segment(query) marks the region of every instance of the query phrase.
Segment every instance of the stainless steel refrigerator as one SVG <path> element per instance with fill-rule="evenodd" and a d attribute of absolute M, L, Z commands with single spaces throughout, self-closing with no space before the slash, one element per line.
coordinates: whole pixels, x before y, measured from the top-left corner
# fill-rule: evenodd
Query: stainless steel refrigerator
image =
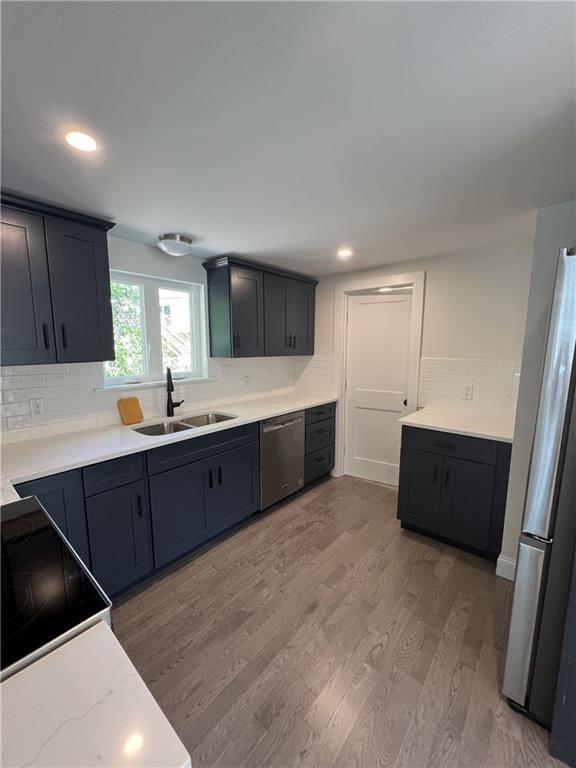
<path fill-rule="evenodd" d="M 553 300 L 551 306 L 544 364 L 525 501 L 522 530 L 519 546 L 503 690 L 511 704 L 545 725 L 550 727 L 560 658 L 562 639 L 576 543 L 576 407 L 573 400 L 576 383 L 575 349 L 576 345 L 576 249 L 559 250 Z"/>

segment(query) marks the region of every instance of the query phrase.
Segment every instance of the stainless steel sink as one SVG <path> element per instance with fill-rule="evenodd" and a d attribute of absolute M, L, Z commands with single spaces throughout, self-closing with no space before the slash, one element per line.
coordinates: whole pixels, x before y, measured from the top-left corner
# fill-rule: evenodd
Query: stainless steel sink
<path fill-rule="evenodd" d="M 192 427 L 201 427 L 215 424 L 236 418 L 236 416 L 220 413 L 206 413 L 204 414 L 199 414 L 185 418 L 180 419 L 180 422 L 186 425 L 190 425 Z"/>
<path fill-rule="evenodd" d="M 165 421 L 136 428 L 132 428 L 134 432 L 149 436 L 155 436 L 166 435 L 188 430 L 192 429 L 194 425 L 189 425 L 175 421 Z"/>

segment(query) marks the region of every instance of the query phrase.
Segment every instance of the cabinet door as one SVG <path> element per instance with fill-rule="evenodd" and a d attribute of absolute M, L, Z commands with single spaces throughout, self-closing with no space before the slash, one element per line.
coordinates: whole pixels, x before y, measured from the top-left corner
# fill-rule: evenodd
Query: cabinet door
<path fill-rule="evenodd" d="M 287 321 L 287 299 L 290 280 L 286 278 L 270 274 L 264 274 L 264 283 L 265 323 L 265 356 L 284 356 L 293 354 L 289 343 Z"/>
<path fill-rule="evenodd" d="M 208 506 L 208 522 L 211 532 L 216 533 L 222 531 L 246 518 L 259 509 L 260 505 L 259 478 L 259 445 L 254 443 L 250 445 L 226 452 L 214 458 L 209 471 L 208 481 L 209 487 L 207 496 Z"/>
<path fill-rule="evenodd" d="M 263 285 L 263 273 L 257 270 L 235 267 L 230 268 L 232 320 L 232 351 L 234 357 L 255 357 L 264 355 L 264 308 Z"/>
<path fill-rule="evenodd" d="M 63 362 L 88 362 L 114 359 L 114 349 L 112 315 L 110 296 L 110 280 L 106 233 L 102 230 L 78 223 L 47 216 L 45 222 L 54 324 L 58 361 Z"/>
<path fill-rule="evenodd" d="M 481 550 L 487 550 L 492 504 L 494 476 L 494 468 L 488 465 L 464 460 L 445 457 L 443 461 L 442 494 L 438 529 L 438 533 L 459 543 Z"/>
<path fill-rule="evenodd" d="M 105 592 L 112 595 L 121 591 L 151 571 L 149 509 L 144 482 L 139 481 L 128 485 L 96 495 L 86 500 L 86 507 L 92 564 L 92 573 Z"/>
<path fill-rule="evenodd" d="M 295 355 L 312 355 L 314 350 L 314 318 L 315 286 L 298 280 L 290 280 L 288 284 L 287 299 L 286 323 L 288 332 L 291 353 Z"/>
<path fill-rule="evenodd" d="M 52 313 L 43 217 L 2 206 L 1 241 L 1 365 L 38 364 L 56 362 Z"/>
<path fill-rule="evenodd" d="M 151 477 L 149 481 L 155 566 L 159 567 L 189 552 L 209 538 L 211 534 L 207 520 L 207 497 L 209 470 L 213 463 L 213 458 L 185 465 Z"/>
<path fill-rule="evenodd" d="M 431 532 L 437 532 L 440 502 L 441 486 L 440 482 L 442 465 L 442 457 L 431 453 L 407 448 L 403 448 L 401 455 L 398 503 L 398 518 L 404 522 Z"/>
<path fill-rule="evenodd" d="M 86 565 L 90 568 L 90 557 L 84 497 L 81 470 L 73 470 L 66 472 L 15 485 L 16 490 L 21 497 L 36 496 L 70 543 L 78 555 Z"/>

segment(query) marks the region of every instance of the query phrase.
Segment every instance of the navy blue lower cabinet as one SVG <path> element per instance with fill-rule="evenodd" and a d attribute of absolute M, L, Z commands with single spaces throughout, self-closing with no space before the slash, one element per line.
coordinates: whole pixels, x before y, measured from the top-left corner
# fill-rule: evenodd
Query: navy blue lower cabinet
<path fill-rule="evenodd" d="M 417 529 L 421 533 L 428 533 L 457 546 L 472 550 L 491 559 L 496 559 L 500 553 L 510 464 L 511 445 L 492 440 L 404 426 L 402 430 L 402 442 L 397 516 L 404 527 Z"/>
<path fill-rule="evenodd" d="M 36 496 L 70 543 L 76 552 L 86 565 L 90 568 L 90 557 L 84 496 L 81 470 L 78 469 L 15 485 L 16 490 L 21 497 Z"/>
<path fill-rule="evenodd" d="M 149 480 L 155 567 L 160 567 L 189 552 L 212 536 L 207 519 L 207 493 L 209 489 L 210 469 L 214 463 L 214 459 L 208 459 L 188 464 L 153 476 Z"/>
<path fill-rule="evenodd" d="M 480 550 L 487 550 L 494 481 L 494 466 L 458 459 L 443 457 L 442 494 L 438 528 L 439 534 L 461 544 Z"/>
<path fill-rule="evenodd" d="M 86 507 L 92 563 L 92 573 L 103 589 L 110 595 L 120 592 L 149 573 L 152 568 L 152 562 L 150 542 L 150 514 L 145 484 L 142 480 L 94 496 L 86 500 Z"/>
<path fill-rule="evenodd" d="M 257 442 L 221 454 L 213 459 L 208 472 L 208 525 L 211 532 L 216 534 L 245 519 L 260 508 L 259 469 L 259 446 Z"/>
<path fill-rule="evenodd" d="M 404 447 L 401 454 L 398 505 L 398 517 L 402 522 L 434 533 L 438 531 L 441 491 L 442 457 L 432 453 Z"/>

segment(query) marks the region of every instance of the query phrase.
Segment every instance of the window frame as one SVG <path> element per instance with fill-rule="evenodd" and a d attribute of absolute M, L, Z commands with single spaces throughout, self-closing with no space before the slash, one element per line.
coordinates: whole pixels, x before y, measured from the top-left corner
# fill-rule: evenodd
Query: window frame
<path fill-rule="evenodd" d="M 162 332 L 159 293 L 159 289 L 188 292 L 189 297 L 191 340 L 191 359 L 196 366 L 190 371 L 172 370 L 173 379 L 188 379 L 195 380 L 205 378 L 207 365 L 206 342 L 206 317 L 204 291 L 204 284 L 148 276 L 116 269 L 109 272 L 111 282 L 118 282 L 139 286 L 141 295 L 141 314 L 143 323 L 144 359 L 144 374 L 129 376 L 107 376 L 104 366 L 104 387 L 108 388 L 158 382 L 163 380 L 165 373 L 162 360 Z"/>

